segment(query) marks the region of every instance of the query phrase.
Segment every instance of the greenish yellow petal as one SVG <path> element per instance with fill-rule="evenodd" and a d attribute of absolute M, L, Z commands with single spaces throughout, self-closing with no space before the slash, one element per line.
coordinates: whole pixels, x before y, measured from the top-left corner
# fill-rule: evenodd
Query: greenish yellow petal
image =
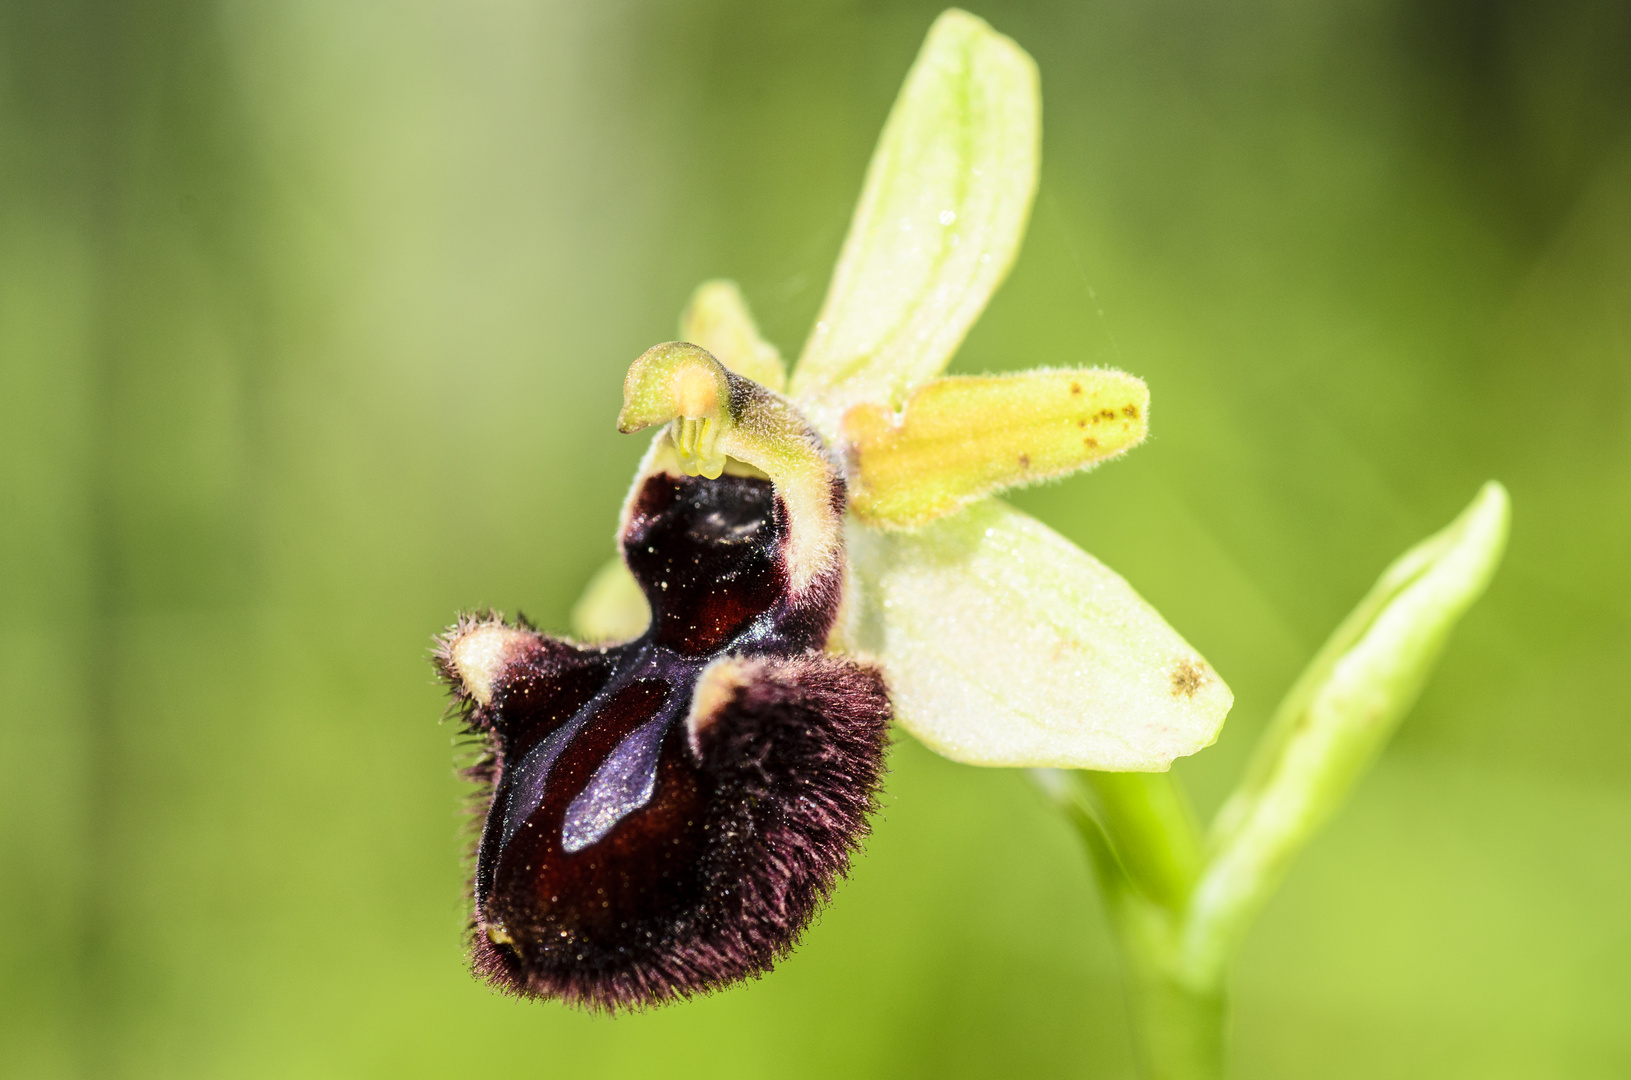
<path fill-rule="evenodd" d="M 1085 369 L 1057 371 L 1040 370 L 1011 375 L 943 378 L 917 388 L 899 415 L 870 402 L 854 406 L 843 420 L 842 439 L 849 467 L 851 511 L 871 525 L 916 527 L 1001 489 L 1065 475 L 1122 453 L 1144 440 L 1147 430 L 1148 391 L 1141 379 L 1113 370 Z"/>
<path fill-rule="evenodd" d="M 571 613 L 571 625 L 576 636 L 585 642 L 600 643 L 628 641 L 640 636 L 650 623 L 651 611 L 643 593 L 621 557 L 613 557 L 593 575 Z"/>
<path fill-rule="evenodd" d="M 1232 703 L 1232 694 L 1213 669 L 1120 577 L 1054 531 L 997 499 L 988 499 L 913 531 L 885 531 L 852 521 L 848 532 L 858 606 L 845 630 L 843 646 L 882 661 L 901 724 L 932 749 L 955 760 L 986 766 L 1053 766 L 1115 771 L 1157 771 L 1213 742 Z"/>
<path fill-rule="evenodd" d="M 1019 248 L 1035 188 L 1040 151 L 1040 95 L 1035 64 L 1021 48 L 974 16 L 952 9 L 937 19 L 895 103 L 869 167 L 864 188 L 821 313 L 792 377 L 791 391 L 820 431 L 831 437 L 846 409 L 863 400 L 898 407 L 913 388 L 941 372 L 1005 275 Z"/>
<path fill-rule="evenodd" d="M 695 290 L 681 318 L 679 339 L 698 345 L 713 355 L 729 370 L 777 392 L 784 391 L 786 379 L 785 367 L 778 349 L 761 337 L 744 298 L 734 281 L 714 280 L 703 283 Z"/>

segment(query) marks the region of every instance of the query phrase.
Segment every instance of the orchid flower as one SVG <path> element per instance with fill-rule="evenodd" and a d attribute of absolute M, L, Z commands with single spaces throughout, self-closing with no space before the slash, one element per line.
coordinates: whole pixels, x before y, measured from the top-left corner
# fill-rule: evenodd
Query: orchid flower
<path fill-rule="evenodd" d="M 788 950 L 849 863 L 874 804 L 890 718 L 941 755 L 974 765 L 1159 772 L 1215 740 L 1233 698 L 1218 674 L 1120 577 L 1066 539 L 995 497 L 1000 490 L 1082 471 L 1137 446 L 1148 430 L 1148 390 L 1136 376 L 1101 368 L 1043 369 L 1005 376 L 941 376 L 1017 254 L 1037 182 L 1041 109 L 1035 63 L 975 16 L 952 10 L 936 21 L 887 122 L 815 329 L 788 378 L 778 351 L 761 337 L 737 288 L 723 281 L 701 285 L 682 317 L 681 340 L 652 347 L 628 370 L 619 430 L 657 429 L 623 511 L 619 557 L 596 575 L 573 615 L 579 645 L 488 614 L 464 618 L 442 638 L 437 662 L 485 755 L 473 774 L 491 790 L 476 856 L 471 954 L 477 971 L 505 990 L 612 1009 L 670 1001 L 763 973 Z"/>
<path fill-rule="evenodd" d="M 1233 698 L 1211 667 L 1117 574 L 1058 534 L 992 495 L 1002 489 L 1062 476 L 1119 455 L 1141 442 L 1148 427 L 1148 394 L 1141 379 L 1107 369 L 1040 370 L 1004 376 L 940 377 L 1011 265 L 1022 241 L 1039 170 L 1040 100 L 1035 63 L 1016 44 L 973 16 L 952 9 L 933 26 L 887 122 L 824 305 L 789 381 L 776 349 L 761 338 L 737 289 L 726 281 L 702 284 L 681 319 L 681 337 L 710 351 L 727 369 L 787 396 L 842 460 L 850 489 L 846 534 L 855 592 L 835 647 L 874 658 L 886 673 L 899 724 L 944 757 L 970 764 L 1158 772 L 1215 741 Z M 576 631 L 592 639 L 628 639 L 645 629 L 644 601 L 619 558 L 600 571 L 573 614 Z"/>

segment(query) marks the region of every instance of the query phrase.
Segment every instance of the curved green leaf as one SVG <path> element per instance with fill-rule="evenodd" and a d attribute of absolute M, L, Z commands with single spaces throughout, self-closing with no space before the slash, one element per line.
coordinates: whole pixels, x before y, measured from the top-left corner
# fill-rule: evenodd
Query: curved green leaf
<path fill-rule="evenodd" d="M 1397 559 L 1316 656 L 1281 705 L 1240 788 L 1219 811 L 1213 830 L 1213 854 L 1195 889 L 1184 933 L 1182 960 L 1187 978 L 1197 986 L 1216 981 L 1256 912 L 1278 884 L 1289 862 L 1348 795 L 1419 695 L 1457 621 L 1486 588 L 1504 552 L 1510 512 L 1508 494 L 1492 480 L 1454 522 Z"/>

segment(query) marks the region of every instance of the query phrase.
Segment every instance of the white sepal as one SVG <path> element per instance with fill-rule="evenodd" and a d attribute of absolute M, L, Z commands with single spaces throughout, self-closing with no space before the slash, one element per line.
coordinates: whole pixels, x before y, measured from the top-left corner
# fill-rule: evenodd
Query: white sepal
<path fill-rule="evenodd" d="M 791 393 L 816 427 L 831 439 L 848 407 L 864 400 L 898 407 L 912 388 L 940 374 L 1008 270 L 1023 238 L 1040 164 L 1040 92 L 1035 64 L 1023 50 L 973 15 L 953 9 L 938 17 L 901 90 L 870 163 L 863 191 L 818 321 L 792 375 Z"/>
<path fill-rule="evenodd" d="M 984 766 L 1052 766 L 1114 771 L 1164 771 L 1173 760 L 1213 743 L 1232 703 L 1232 693 L 1207 663 L 1117 574 L 1036 520 L 995 499 L 987 499 L 912 532 L 886 532 L 850 521 L 848 531 L 857 605 L 842 646 L 878 659 L 887 673 L 898 722 L 932 749 L 954 760 Z"/>

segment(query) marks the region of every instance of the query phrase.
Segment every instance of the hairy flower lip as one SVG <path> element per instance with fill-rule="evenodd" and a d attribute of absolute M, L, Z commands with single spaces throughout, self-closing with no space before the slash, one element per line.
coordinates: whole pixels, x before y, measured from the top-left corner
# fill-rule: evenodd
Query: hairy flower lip
<path fill-rule="evenodd" d="M 461 622 L 438 651 L 441 670 L 465 705 L 466 727 L 486 739 L 489 753 L 477 776 L 492 792 L 474 863 L 471 961 L 478 972 L 505 991 L 616 1011 L 682 998 L 763 972 L 790 949 L 864 837 L 880 775 L 891 706 L 877 670 L 824 652 L 843 595 L 842 478 L 817 449 L 820 440 L 802 426 L 783 447 L 790 410 L 778 399 L 731 376 L 735 420 L 749 428 L 768 464 L 796 481 L 785 488 L 762 476 L 690 476 L 672 461 L 672 427 L 660 435 L 629 500 L 620 534 L 625 561 L 646 595 L 652 617 L 639 639 L 593 650 L 490 620 Z M 823 515 L 836 547 L 805 566 L 801 536 L 823 532 L 800 515 Z M 824 486 L 824 497 L 800 502 L 798 484 Z"/>

